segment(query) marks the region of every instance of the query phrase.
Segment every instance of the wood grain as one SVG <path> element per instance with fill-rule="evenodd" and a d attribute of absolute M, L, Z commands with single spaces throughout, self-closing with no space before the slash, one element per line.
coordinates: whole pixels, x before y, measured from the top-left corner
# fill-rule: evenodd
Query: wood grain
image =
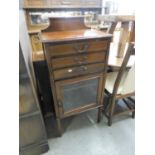
<path fill-rule="evenodd" d="M 84 23 L 84 16 L 75 16 L 77 17 L 72 16 L 70 17 L 53 17 L 49 18 L 49 26 L 45 29 L 42 30 L 42 32 L 46 32 L 61 31 L 74 30 L 81 29 L 85 29 L 87 28 Z"/>
<path fill-rule="evenodd" d="M 24 0 L 23 7 L 23 8 L 27 9 L 25 8 L 66 8 L 70 7 L 74 8 L 81 7 L 79 8 L 84 7 L 101 7 L 101 2 L 103 1 L 99 0 L 45 0 L 47 1 L 43 0 Z"/>
<path fill-rule="evenodd" d="M 100 52 L 88 54 L 84 54 L 72 56 L 64 57 L 60 58 L 52 59 L 51 64 L 52 62 L 52 68 L 55 69 L 66 67 L 73 66 L 81 65 L 86 64 L 101 62 L 104 62 L 105 60 L 106 51 L 104 52 Z"/>
<path fill-rule="evenodd" d="M 50 43 L 62 42 L 77 40 L 94 39 L 100 39 L 107 38 L 111 39 L 112 35 L 110 34 L 105 33 L 97 30 L 93 30 L 87 29 L 88 30 L 83 29 L 85 30 L 77 30 L 71 31 L 55 32 L 42 32 L 40 36 L 40 38 L 43 43 L 47 43 L 52 42 Z"/>
<path fill-rule="evenodd" d="M 54 97 L 54 103 L 58 125 L 58 129 L 62 134 L 61 119 L 67 117 L 92 109 L 98 108 L 99 110 L 98 120 L 100 120 L 102 104 L 102 95 L 104 88 L 106 70 L 109 52 L 109 47 L 112 36 L 113 35 L 96 30 L 84 29 L 78 29 L 78 26 L 75 26 L 75 30 L 66 30 L 62 31 L 60 27 L 59 31 L 50 32 L 51 29 L 51 25 L 47 29 L 48 33 L 44 31 L 40 33 L 40 39 L 43 44 L 45 55 L 47 61 L 51 83 L 52 92 Z M 95 96 L 91 96 L 94 98 L 85 103 L 87 101 L 83 100 L 81 101 L 85 102 L 79 105 L 79 101 L 75 101 L 77 102 L 76 108 L 72 108 L 69 110 L 64 110 L 65 101 L 64 96 L 66 92 L 68 95 L 74 96 L 68 92 L 64 91 L 64 86 L 69 87 L 73 83 L 78 83 L 75 85 L 73 85 L 75 92 L 75 99 L 79 93 L 79 85 L 81 86 L 80 88 L 87 93 L 88 89 L 86 85 L 81 85 L 84 81 L 89 83 L 89 78 L 86 76 L 90 76 L 96 80 L 95 86 L 90 85 L 90 88 L 95 91 Z M 78 64 L 75 59 L 74 63 L 72 59 L 84 57 L 84 55 L 89 57 L 90 62 L 94 62 L 89 65 L 89 60 L 83 64 Z M 60 83 L 63 83 L 63 86 L 58 87 Z M 102 53 L 102 56 L 95 54 L 97 53 Z M 71 100 L 71 104 L 75 104 L 73 100 Z M 79 18 L 75 19 L 73 17 L 73 22 Z M 97 90 L 93 88 L 97 86 Z M 79 27 L 81 28 L 81 21 Z M 71 24 L 70 22 L 65 24 Z M 66 66 L 70 64 L 70 67 Z M 89 56 L 94 55 L 95 56 Z M 95 60 L 95 62 L 92 61 Z M 95 76 L 98 75 L 98 77 Z"/>
<path fill-rule="evenodd" d="M 45 48 L 49 51 L 49 56 L 53 57 L 52 58 L 65 56 L 81 54 L 86 54 L 86 53 L 88 54 L 94 52 L 105 51 L 107 49 L 108 45 L 108 44 L 107 40 L 98 40 L 94 39 L 92 40 L 88 40 L 90 41 L 83 40 L 85 41 L 80 42 L 76 40 L 75 42 L 75 40 L 71 42 L 68 42 L 64 44 L 57 44 L 55 45 L 51 44 L 47 44 Z"/>
<path fill-rule="evenodd" d="M 92 73 L 103 72 L 104 68 L 104 63 L 101 63 L 97 64 L 83 65 L 75 67 L 71 67 L 63 69 L 60 69 L 53 72 L 54 76 L 54 79 L 57 80 L 68 78 L 75 77 L 82 75 L 86 75 Z"/>

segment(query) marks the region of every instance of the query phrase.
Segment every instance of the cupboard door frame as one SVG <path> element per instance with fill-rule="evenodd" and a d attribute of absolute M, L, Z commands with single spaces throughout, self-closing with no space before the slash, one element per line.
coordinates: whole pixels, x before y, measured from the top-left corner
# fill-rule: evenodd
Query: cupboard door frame
<path fill-rule="evenodd" d="M 56 93 L 57 97 L 57 103 L 59 111 L 60 118 L 64 118 L 69 116 L 84 112 L 85 111 L 90 110 L 92 107 L 92 109 L 102 107 L 102 91 L 104 91 L 103 89 L 104 81 L 104 77 L 103 73 L 98 74 L 89 76 L 84 76 L 72 79 L 63 80 L 55 82 Z M 66 112 L 64 112 L 63 103 L 63 87 L 66 85 L 74 84 L 84 81 L 92 80 L 94 79 L 98 79 L 99 81 L 98 80 L 97 94 L 96 103 L 91 103 L 87 105 L 81 106 L 72 110 L 70 110 Z"/>

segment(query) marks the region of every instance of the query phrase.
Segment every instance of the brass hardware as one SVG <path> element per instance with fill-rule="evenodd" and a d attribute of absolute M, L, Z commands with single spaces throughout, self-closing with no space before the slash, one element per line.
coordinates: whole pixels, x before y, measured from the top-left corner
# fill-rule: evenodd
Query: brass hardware
<path fill-rule="evenodd" d="M 79 64 L 86 63 L 86 59 L 89 58 L 87 56 L 83 56 L 79 57 L 78 56 L 73 59 Z"/>
<path fill-rule="evenodd" d="M 82 64 L 83 62 L 82 61 L 78 61 L 78 64 Z"/>
<path fill-rule="evenodd" d="M 87 58 L 88 60 L 88 56 L 86 55 L 82 58 L 86 60 Z"/>
<path fill-rule="evenodd" d="M 84 44 L 83 47 L 84 48 L 79 49 L 79 46 L 77 45 L 73 47 L 78 53 L 83 53 L 87 52 L 87 50 L 89 46 L 88 44 Z"/>
<path fill-rule="evenodd" d="M 87 50 L 89 46 L 88 44 L 85 44 L 83 50 Z"/>
<path fill-rule="evenodd" d="M 87 70 L 88 69 L 87 66 L 80 66 L 80 68 L 84 69 L 82 70 Z"/>
<path fill-rule="evenodd" d="M 76 67 L 73 71 L 84 71 L 88 69 L 87 66 L 78 66 L 80 67 Z"/>

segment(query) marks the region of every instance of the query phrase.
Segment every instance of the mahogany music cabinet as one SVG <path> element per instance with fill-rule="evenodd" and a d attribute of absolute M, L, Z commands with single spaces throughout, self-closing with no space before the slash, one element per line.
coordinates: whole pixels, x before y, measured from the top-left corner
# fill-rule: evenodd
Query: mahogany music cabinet
<path fill-rule="evenodd" d="M 109 52 L 109 48 L 112 36 L 111 34 L 104 33 L 100 31 L 96 30 L 92 30 L 88 29 L 84 26 L 82 18 L 72 18 L 68 19 L 66 18 L 62 19 L 60 18 L 58 19 L 50 19 L 50 26 L 45 30 L 40 33 L 40 39 L 43 44 L 44 51 L 46 60 L 47 61 L 52 91 L 54 99 L 54 104 L 58 127 L 60 134 L 62 133 L 61 119 L 80 113 L 97 108 L 99 109 L 98 114 L 98 121 L 100 121 L 101 113 L 103 106 L 104 88 L 106 77 L 106 72 Z M 60 26 L 56 26 L 57 23 Z"/>

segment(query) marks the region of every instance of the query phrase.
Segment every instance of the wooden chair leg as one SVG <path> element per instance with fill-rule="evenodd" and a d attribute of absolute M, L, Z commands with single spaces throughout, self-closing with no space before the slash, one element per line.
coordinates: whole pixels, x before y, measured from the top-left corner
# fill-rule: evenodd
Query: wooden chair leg
<path fill-rule="evenodd" d="M 99 123 L 101 121 L 102 113 L 102 107 L 100 108 L 98 108 L 98 115 L 97 122 Z"/>
<path fill-rule="evenodd" d="M 132 118 L 135 118 L 135 112 L 136 111 L 132 112 Z"/>
<path fill-rule="evenodd" d="M 108 118 L 108 126 L 111 126 L 112 124 L 112 116 Z"/>
<path fill-rule="evenodd" d="M 114 99 L 110 99 L 111 102 L 109 112 L 108 125 L 109 126 L 113 125 L 112 124 L 113 112 L 114 112 L 115 104 L 115 100 Z"/>

